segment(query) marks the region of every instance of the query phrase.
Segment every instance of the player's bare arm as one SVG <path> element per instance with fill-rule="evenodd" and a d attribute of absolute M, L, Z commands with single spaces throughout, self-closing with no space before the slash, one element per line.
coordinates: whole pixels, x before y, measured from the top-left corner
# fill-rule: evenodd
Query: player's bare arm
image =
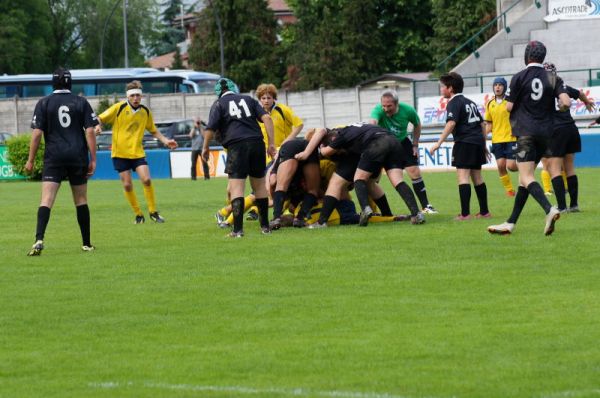
<path fill-rule="evenodd" d="M 430 150 L 430 152 L 432 155 L 436 152 L 446 139 L 452 132 L 456 126 L 456 122 L 454 121 L 448 121 L 445 126 L 443 131 L 438 140 L 433 146 Z"/>
<path fill-rule="evenodd" d="M 150 133 L 152 134 L 157 138 L 166 146 L 171 149 L 176 149 L 178 145 L 177 146 L 177 142 L 173 139 L 167 139 L 161 132 L 157 130 L 153 132 Z"/>
<path fill-rule="evenodd" d="M 90 156 L 87 175 L 89 179 L 94 173 L 96 168 L 96 136 L 94 127 L 90 127 L 85 130 L 85 136 Z"/>
<path fill-rule="evenodd" d="M 277 152 L 274 145 L 274 127 L 272 119 L 268 114 L 261 115 L 261 121 L 264 123 L 266 131 L 267 131 L 268 143 L 267 153 L 273 158 L 274 158 Z"/>
<path fill-rule="evenodd" d="M 307 159 L 312 152 L 320 145 L 327 132 L 326 128 L 320 128 L 315 130 L 315 132 L 310 139 L 308 144 L 304 151 L 299 153 L 295 155 L 295 159 L 299 161 L 303 161 Z"/>
<path fill-rule="evenodd" d="M 202 151 L 201 155 L 204 160 L 207 161 L 209 160 L 209 142 L 213 139 L 214 135 L 214 131 L 210 129 L 204 129 L 203 134 L 204 139 Z"/>
<path fill-rule="evenodd" d="M 25 170 L 28 174 L 32 172 L 36 154 L 38 150 L 43 134 L 43 131 L 39 129 L 33 129 L 32 134 L 28 159 L 25 166 Z"/>

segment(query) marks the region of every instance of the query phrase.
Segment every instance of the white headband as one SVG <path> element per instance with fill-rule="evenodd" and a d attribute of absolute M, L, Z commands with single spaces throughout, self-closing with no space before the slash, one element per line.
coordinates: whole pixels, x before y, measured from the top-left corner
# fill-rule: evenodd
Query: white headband
<path fill-rule="evenodd" d="M 135 94 L 139 94 L 141 97 L 142 93 L 142 90 L 140 89 L 129 89 L 131 90 L 127 90 L 126 95 L 127 93 L 127 97 L 128 97 Z"/>

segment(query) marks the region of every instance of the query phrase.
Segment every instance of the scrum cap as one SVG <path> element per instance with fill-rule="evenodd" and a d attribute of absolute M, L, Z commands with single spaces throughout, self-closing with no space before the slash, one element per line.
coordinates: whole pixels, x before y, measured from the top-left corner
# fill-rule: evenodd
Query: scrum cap
<path fill-rule="evenodd" d="M 227 78 L 222 78 L 217 81 L 217 82 L 214 89 L 217 96 L 219 99 L 226 91 L 231 91 L 237 94 L 239 94 L 239 89 L 235 83 L 231 80 Z"/>
<path fill-rule="evenodd" d="M 52 81 L 53 89 L 57 90 L 64 89 L 70 90 L 71 88 L 72 80 L 70 71 L 59 66 L 53 73 L 52 77 Z"/>
<path fill-rule="evenodd" d="M 507 81 L 502 77 L 496 77 L 493 82 L 493 86 L 496 86 L 494 85 L 499 84 L 503 86 L 503 94 L 506 92 L 507 88 Z"/>

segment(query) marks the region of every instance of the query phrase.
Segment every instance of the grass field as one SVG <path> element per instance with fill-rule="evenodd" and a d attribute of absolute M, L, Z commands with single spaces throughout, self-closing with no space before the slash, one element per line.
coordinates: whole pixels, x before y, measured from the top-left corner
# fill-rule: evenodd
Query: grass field
<path fill-rule="evenodd" d="M 504 221 L 512 207 L 512 199 L 504 197 L 496 173 L 486 172 L 493 220 L 451 221 L 460 209 L 454 172 L 425 174 L 431 201 L 442 213 L 428 218 L 423 227 L 400 223 L 327 228 L 322 230 L 281 230 L 263 237 L 256 222 L 247 222 L 243 239 L 228 239 L 215 225 L 213 214 L 224 202 L 225 178 L 207 181 L 155 180 L 157 201 L 167 223 L 136 225 L 117 181 L 93 181 L 89 184 L 93 242 L 98 251 L 83 254 L 68 185 L 62 187 L 48 227 L 44 254 L 36 259 L 25 256 L 34 239 L 36 211 L 40 193 L 40 183 L 1 183 L 0 350 L 0 397 L 266 397 L 417 398 L 482 397 L 600 397 L 600 189 L 598 168 L 579 170 L 582 213 L 563 215 L 553 236 L 543 236 L 543 213 L 531 197 L 513 236 L 490 236 L 485 226 Z M 406 212 L 389 186 L 385 185 L 393 210 Z M 473 193 L 472 210 L 478 211 Z"/>

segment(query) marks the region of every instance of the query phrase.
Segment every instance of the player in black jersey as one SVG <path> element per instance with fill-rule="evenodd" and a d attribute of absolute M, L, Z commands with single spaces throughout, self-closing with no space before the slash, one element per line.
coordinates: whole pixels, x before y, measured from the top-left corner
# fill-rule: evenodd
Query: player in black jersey
<path fill-rule="evenodd" d="M 507 100 L 507 109 L 510 113 L 512 134 L 517 137 L 516 159 L 519 172 L 519 180 L 520 184 L 516 195 L 512 214 L 504 224 L 488 226 L 489 233 L 508 234 L 512 232 L 529 195 L 533 196 L 546 213 L 544 231 L 545 236 L 553 233 L 556 220 L 561 216 L 559 210 L 551 205 L 534 176 L 535 167 L 542 157 L 549 157 L 550 153 L 548 145 L 553 129 L 555 105 L 555 99 L 559 97 L 559 108 L 564 111 L 570 107 L 570 100 L 564 89 L 564 84 L 558 79 L 552 81 L 542 65 L 546 54 L 546 47 L 540 41 L 530 41 L 526 47 L 524 57 L 526 68 L 513 76 L 511 80 Z"/>
<path fill-rule="evenodd" d="M 490 156 L 486 143 L 486 132 L 482 117 L 475 103 L 462 95 L 464 84 L 462 77 L 458 73 L 451 72 L 440 77 L 440 89 L 442 96 L 450 99 L 447 105 L 447 119 L 445 127 L 436 144 L 432 147 L 430 152 L 434 154 L 449 135 L 453 133 L 454 143 L 452 154 L 452 165 L 456 167 L 461 208 L 461 212 L 454 220 L 462 221 L 471 219 L 470 210 L 471 187 L 470 180 L 472 180 L 479 204 L 480 209 L 475 218 L 487 218 L 491 217 L 488 207 L 487 194 L 487 188 L 481 173 L 481 166 L 487 162 Z"/>
<path fill-rule="evenodd" d="M 256 99 L 246 95 L 240 95 L 236 85 L 230 79 L 222 78 L 216 84 L 215 89 L 218 99 L 211 107 L 208 124 L 204 132 L 203 158 L 208 161 L 209 151 L 209 141 L 216 135 L 217 139 L 227 150 L 227 159 L 225 171 L 229 175 L 228 187 L 234 218 L 233 231 L 227 236 L 234 237 L 243 237 L 243 218 L 245 181 L 248 176 L 256 198 L 255 203 L 259 210 L 261 229 L 263 233 L 269 233 L 268 206 L 268 199 L 265 181 L 265 170 L 266 158 L 262 132 L 257 120 L 260 119 L 265 125 L 268 137 L 268 153 L 272 158 L 276 154 L 273 137 L 273 124 L 271 119 Z"/>
<path fill-rule="evenodd" d="M 44 161 L 42 176 L 42 192 L 41 201 L 37 214 L 36 241 L 27 255 L 32 256 L 39 256 L 44 248 L 44 235 L 50 217 L 50 213 L 62 180 L 68 179 L 71 187 L 83 244 L 82 251 L 91 251 L 95 249 L 90 240 L 90 214 L 87 202 L 87 179 L 93 175 L 96 165 L 96 143 L 94 128 L 99 122 L 87 100 L 70 92 L 72 81 L 70 71 L 59 67 L 53 74 L 53 93 L 39 100 L 35 108 L 31 126 L 33 130 L 28 160 L 25 167 L 26 172 L 32 172 L 33 164 L 42 136 L 45 142 Z"/>
<path fill-rule="evenodd" d="M 321 179 L 320 174 L 319 157 L 316 149 L 311 153 L 306 160 L 300 161 L 295 158 L 297 154 L 303 152 L 306 148 L 309 142 L 303 138 L 293 138 L 284 142 L 280 149 L 275 163 L 271 169 L 270 173 L 276 175 L 276 181 L 275 190 L 273 194 L 273 219 L 270 224 L 271 229 L 275 230 L 280 228 L 282 224 L 283 205 L 287 195 L 289 187 L 293 180 L 302 181 L 304 186 L 302 202 L 302 206 L 293 221 L 293 226 L 300 228 L 306 225 L 305 219 L 311 209 L 316 203 Z"/>
<path fill-rule="evenodd" d="M 344 178 L 340 175 L 341 169 L 351 163 L 357 165 L 352 178 L 357 198 L 362 209 L 360 217 L 359 225 L 367 227 L 369 219 L 374 212 L 369 203 L 369 191 L 378 206 L 385 194 L 377 195 L 377 179 L 382 168 L 386 170 L 389 180 L 406 204 L 411 213 L 411 220 L 413 224 L 421 224 L 425 222 L 424 216 L 420 211 L 413 193 L 403 180 L 403 170 L 407 163 L 407 159 L 401 144 L 389 131 L 379 126 L 362 123 L 358 123 L 329 130 L 321 129 L 315 133 L 308 146 L 302 154 L 297 155 L 297 158 L 307 156 L 322 143 L 320 151 L 323 156 L 328 157 L 335 155 L 339 157 L 335 175 L 349 182 L 348 177 Z M 337 202 L 337 198 L 333 197 L 333 203 L 328 203 L 326 194 L 319 224 L 327 221 L 329 207 L 334 207 Z M 387 208 L 386 215 L 392 215 L 386 198 L 382 208 Z M 333 176 L 330 183 L 334 180 Z"/>
<path fill-rule="evenodd" d="M 550 148 L 551 156 L 548 160 L 549 170 L 551 174 L 553 188 L 557 201 L 558 209 L 562 212 L 578 212 L 578 180 L 575 172 L 574 159 L 575 153 L 581 152 L 581 140 L 579 131 L 569 111 L 560 112 L 557 108 L 554 114 L 553 134 L 550 143 Z M 595 104 L 586 96 L 584 92 L 567 85 L 564 88 L 571 99 L 580 100 L 585 104 L 587 110 L 591 112 L 595 109 Z M 567 210 L 565 187 L 562 174 L 563 168 L 566 175 L 568 190 L 571 199 L 569 208 Z M 544 63 L 544 68 L 551 74 L 556 75 L 556 67 L 551 63 Z"/>

